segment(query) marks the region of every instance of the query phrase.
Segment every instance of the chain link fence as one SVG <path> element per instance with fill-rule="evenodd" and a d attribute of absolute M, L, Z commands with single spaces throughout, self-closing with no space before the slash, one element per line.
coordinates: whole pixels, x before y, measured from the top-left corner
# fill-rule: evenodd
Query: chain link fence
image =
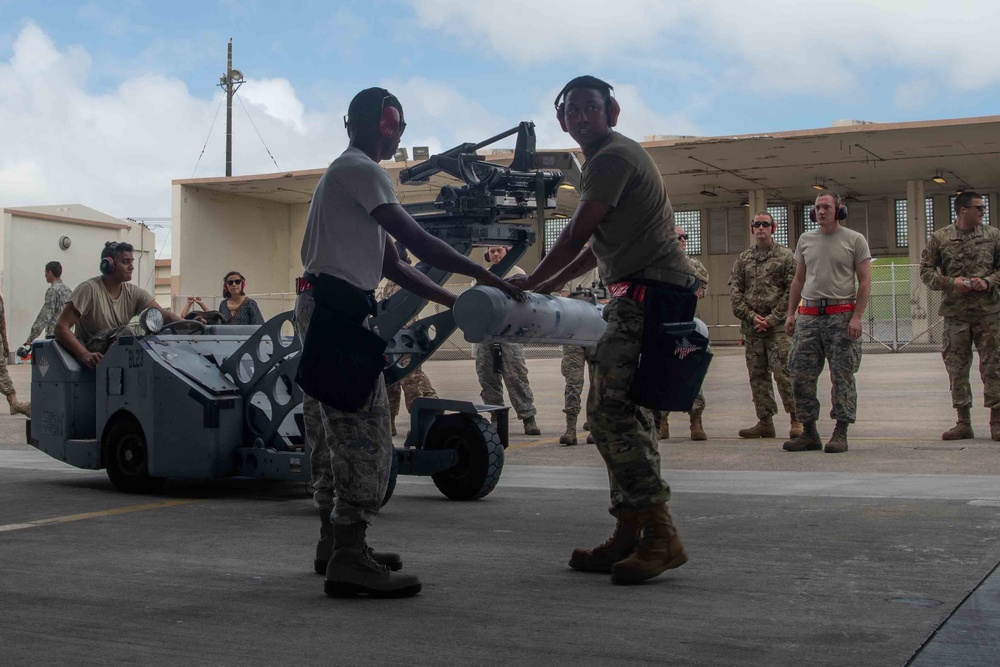
<path fill-rule="evenodd" d="M 942 293 L 929 290 L 919 279 L 919 265 L 887 264 L 872 266 L 872 288 L 870 302 L 865 314 L 862 339 L 865 352 L 935 351 L 940 350 L 943 322 L 938 312 Z M 249 294 L 257 302 L 265 319 L 295 308 L 295 293 Z M 460 331 L 456 330 L 434 355 L 439 359 L 474 359 L 473 344 L 466 342 Z M 528 343 L 523 347 L 527 359 L 557 358 L 561 356 L 562 345 Z M 206 310 L 216 310 L 223 297 L 202 297 Z M 173 300 L 173 311 L 180 313 L 188 302 L 187 296 L 175 296 Z M 443 311 L 442 306 L 430 302 L 421 313 L 422 318 Z M 458 294 L 470 287 L 467 283 L 452 283 L 444 286 L 453 293 Z M 709 325 L 710 328 L 739 325 Z"/>

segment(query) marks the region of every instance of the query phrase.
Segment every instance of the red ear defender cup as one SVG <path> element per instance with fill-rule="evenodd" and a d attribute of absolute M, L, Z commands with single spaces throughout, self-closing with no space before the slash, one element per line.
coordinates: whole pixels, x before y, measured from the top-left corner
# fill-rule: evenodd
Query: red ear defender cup
<path fill-rule="evenodd" d="M 381 118 L 379 122 L 379 131 L 381 135 L 386 138 L 391 138 L 399 133 L 401 122 L 400 111 L 396 107 L 385 105 L 382 110 Z"/>
<path fill-rule="evenodd" d="M 612 128 L 616 126 L 620 112 L 620 105 L 615 97 L 611 96 L 609 101 L 609 105 L 607 109 L 608 115 L 608 125 Z"/>

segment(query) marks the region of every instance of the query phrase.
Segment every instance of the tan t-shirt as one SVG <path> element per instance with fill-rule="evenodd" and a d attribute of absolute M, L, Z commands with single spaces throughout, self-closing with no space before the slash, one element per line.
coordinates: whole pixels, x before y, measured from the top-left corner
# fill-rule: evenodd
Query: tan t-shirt
<path fill-rule="evenodd" d="M 597 268 L 595 268 L 580 276 L 566 283 L 562 289 L 569 292 L 589 290 L 596 288 L 600 280 Z"/>
<path fill-rule="evenodd" d="M 612 209 L 599 224 L 593 238 L 592 247 L 597 258 L 600 275 L 606 284 L 624 279 L 646 269 L 663 269 L 685 275 L 691 273 L 684 251 L 676 238 L 673 212 L 658 168 L 648 153 L 636 142 L 612 131 L 605 144 L 584 164 L 581 181 L 581 200 L 610 205 Z"/>
<path fill-rule="evenodd" d="M 856 299 L 855 273 L 857 264 L 871 260 L 871 253 L 865 237 L 858 232 L 842 226 L 835 234 L 825 234 L 818 230 L 805 233 L 798 240 L 795 252 L 796 261 L 805 265 L 806 275 L 801 297 L 808 300 L 832 299 L 843 300 Z"/>
<path fill-rule="evenodd" d="M 117 299 L 112 299 L 102 282 L 101 277 L 94 277 L 79 284 L 71 295 L 70 301 L 81 316 L 74 330 L 77 337 L 85 347 L 100 331 L 117 328 L 128 324 L 131 319 L 138 314 L 153 300 L 153 296 L 147 291 L 131 283 L 123 283 L 121 292 Z"/>

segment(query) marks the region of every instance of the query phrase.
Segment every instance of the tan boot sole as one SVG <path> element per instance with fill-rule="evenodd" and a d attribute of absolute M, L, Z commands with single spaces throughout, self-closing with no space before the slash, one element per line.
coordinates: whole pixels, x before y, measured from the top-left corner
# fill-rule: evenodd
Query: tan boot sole
<path fill-rule="evenodd" d="M 627 567 L 622 567 L 617 563 L 611 567 L 611 573 L 612 583 L 619 585 L 626 585 L 638 583 L 651 579 L 670 569 L 674 569 L 683 565 L 689 560 L 686 552 L 682 551 L 679 555 L 669 561 L 662 566 L 651 570 L 638 571 Z"/>

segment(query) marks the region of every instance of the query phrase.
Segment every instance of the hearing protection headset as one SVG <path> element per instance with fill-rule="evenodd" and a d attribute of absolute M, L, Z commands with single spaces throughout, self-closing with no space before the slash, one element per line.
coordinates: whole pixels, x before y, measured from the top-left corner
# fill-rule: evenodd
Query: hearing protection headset
<path fill-rule="evenodd" d="M 848 216 L 848 210 L 846 206 L 842 204 L 840 197 L 835 193 L 824 193 L 819 196 L 834 196 L 836 209 L 835 218 L 838 221 L 846 220 Z M 815 211 L 815 206 L 810 208 L 809 215 L 810 221 L 817 222 L 817 219 Z"/>
<path fill-rule="evenodd" d="M 399 103 L 397 98 L 386 89 L 376 89 L 383 94 L 382 99 L 380 117 L 378 125 L 379 134 L 383 137 L 388 138 L 401 134 L 405 125 L 402 121 L 400 111 L 397 107 L 386 103 L 388 102 Z M 350 130 L 349 120 L 349 116 L 344 115 L 344 124 L 346 129 Z"/>
<path fill-rule="evenodd" d="M 114 272 L 116 265 L 116 261 L 115 259 L 118 243 L 109 241 L 105 243 L 104 249 L 102 250 L 100 263 L 99 267 L 102 274 L 107 275 Z"/>
<path fill-rule="evenodd" d="M 565 98 L 569 91 L 579 88 L 584 88 L 597 90 L 603 93 L 606 91 L 605 106 L 606 117 L 609 127 L 615 127 L 620 113 L 620 106 L 613 93 L 613 86 L 595 77 L 587 75 L 572 79 L 559 93 L 554 102 L 557 118 L 563 131 L 568 131 L 565 121 Z"/>

